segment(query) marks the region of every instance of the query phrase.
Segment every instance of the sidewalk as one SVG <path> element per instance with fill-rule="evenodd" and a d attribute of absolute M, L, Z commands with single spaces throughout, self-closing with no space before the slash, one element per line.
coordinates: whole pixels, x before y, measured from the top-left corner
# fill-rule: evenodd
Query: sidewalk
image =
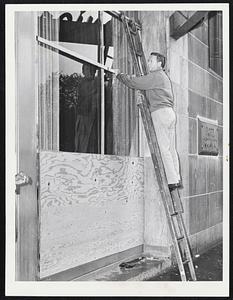
<path fill-rule="evenodd" d="M 158 260 L 143 259 L 135 264 L 130 262 L 127 268 L 122 267 L 121 269 L 120 265 L 126 265 L 125 261 L 120 261 L 77 278 L 73 281 L 181 281 L 179 271 L 177 267 L 171 267 L 171 261 L 169 260 L 158 259 Z M 219 244 L 205 253 L 201 254 L 198 258 L 195 258 L 194 263 L 197 279 L 199 281 L 222 281 L 222 244 Z"/>
<path fill-rule="evenodd" d="M 194 260 L 194 264 L 197 278 L 197 281 L 221 281 L 222 279 L 222 244 L 219 244 Z M 174 267 L 159 275 L 155 276 L 148 280 L 146 281 L 180 281 L 180 277 L 178 267 Z"/>

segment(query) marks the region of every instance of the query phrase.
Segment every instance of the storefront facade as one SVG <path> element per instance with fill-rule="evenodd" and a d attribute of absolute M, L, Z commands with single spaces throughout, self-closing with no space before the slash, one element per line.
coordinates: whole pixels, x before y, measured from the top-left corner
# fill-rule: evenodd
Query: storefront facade
<path fill-rule="evenodd" d="M 16 252 L 17 280 L 69 280 L 115 262 L 145 253 L 158 257 L 171 257 L 169 235 L 158 188 L 133 91 L 126 88 L 114 78 L 112 69 L 119 69 L 123 72 L 133 74 L 133 67 L 122 24 L 116 12 L 91 11 L 81 12 L 48 11 L 44 12 L 19 12 L 15 15 L 17 105 L 17 135 L 18 171 L 22 170 L 32 178 L 32 184 L 22 187 L 16 199 Z M 176 39 L 171 36 L 176 12 L 162 11 L 131 11 L 124 13 L 140 25 L 145 56 L 154 50 L 167 56 L 167 71 L 172 80 L 175 99 L 175 109 L 177 116 L 177 149 L 179 154 L 182 178 L 184 187 L 180 192 L 185 210 L 184 217 L 193 252 L 197 253 L 222 240 L 223 159 L 222 146 L 223 118 L 222 113 L 223 100 L 222 91 L 221 30 L 221 13 L 207 14 L 195 28 Z M 201 148 L 205 140 L 201 131 L 202 125 L 207 132 L 214 130 L 213 136 L 209 139 L 212 143 L 204 153 Z M 196 12 L 183 12 L 183 18 L 187 20 Z"/>

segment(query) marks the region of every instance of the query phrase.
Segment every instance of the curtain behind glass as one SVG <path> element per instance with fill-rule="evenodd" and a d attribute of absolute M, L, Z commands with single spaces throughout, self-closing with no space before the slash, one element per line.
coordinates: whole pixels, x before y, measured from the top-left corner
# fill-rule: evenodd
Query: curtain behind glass
<path fill-rule="evenodd" d="M 40 44 L 39 47 L 39 95 L 40 134 L 40 148 L 43 150 L 59 150 L 59 58 L 58 53 L 47 46 Z M 52 41 L 58 41 L 59 37 L 59 18 L 55 15 L 57 12 L 49 13 L 51 12 L 43 12 L 38 18 L 38 35 L 43 38 Z"/>
<path fill-rule="evenodd" d="M 134 90 L 130 89 L 116 80 L 113 86 L 113 140 L 113 153 L 117 155 L 135 156 L 139 156 L 139 145 L 138 134 L 139 136 L 138 122 L 139 114 L 135 99 L 135 94 Z M 133 65 L 130 51 L 129 49 L 125 32 L 123 25 L 118 19 L 113 18 L 112 28 L 114 55 L 114 62 L 113 67 L 120 70 L 122 72 L 128 74 L 134 74 Z M 135 20 L 137 12 L 127 12 L 126 15 Z"/>

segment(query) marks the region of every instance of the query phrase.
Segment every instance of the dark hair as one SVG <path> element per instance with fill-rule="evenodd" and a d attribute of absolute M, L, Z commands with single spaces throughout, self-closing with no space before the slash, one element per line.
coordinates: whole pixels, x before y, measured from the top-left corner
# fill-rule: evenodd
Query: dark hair
<path fill-rule="evenodd" d="M 161 67 L 164 68 L 166 63 L 166 59 L 165 56 L 157 52 L 151 52 L 151 54 L 149 54 L 157 57 L 157 61 L 161 62 Z"/>

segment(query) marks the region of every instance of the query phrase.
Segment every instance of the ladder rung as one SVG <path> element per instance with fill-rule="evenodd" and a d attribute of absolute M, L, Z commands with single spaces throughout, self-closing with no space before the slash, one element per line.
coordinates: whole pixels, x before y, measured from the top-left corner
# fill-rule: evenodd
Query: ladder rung
<path fill-rule="evenodd" d="M 190 260 L 187 260 L 183 261 L 183 264 L 186 264 L 190 262 Z"/>
<path fill-rule="evenodd" d="M 178 212 L 175 212 L 170 215 L 170 216 L 174 216 L 178 215 Z"/>
<path fill-rule="evenodd" d="M 184 238 L 184 236 L 181 236 L 177 238 L 177 241 L 183 240 Z"/>

